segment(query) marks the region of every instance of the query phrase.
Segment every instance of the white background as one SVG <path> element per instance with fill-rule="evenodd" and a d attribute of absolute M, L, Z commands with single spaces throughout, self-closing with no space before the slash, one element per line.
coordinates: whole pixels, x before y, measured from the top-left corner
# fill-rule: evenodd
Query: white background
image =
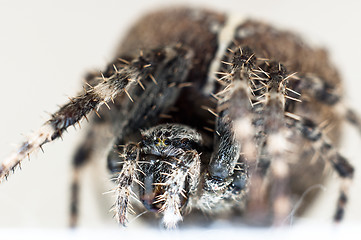
<path fill-rule="evenodd" d="M 44 1 L 37 0 L 29 1 L 0 0 L 0 161 L 10 154 L 24 138 L 22 134 L 26 135 L 35 130 L 48 118 L 48 114 L 57 110 L 58 106 L 66 102 L 68 96 L 74 96 L 81 88 L 81 80 L 86 72 L 93 69 L 102 70 L 106 63 L 114 57 L 112 53 L 120 39 L 132 22 L 143 13 L 166 5 L 167 1 L 113 1 L 109 0 L 97 1 Z M 268 0 L 242 1 L 172 1 L 175 5 L 192 5 L 230 12 L 262 20 L 299 33 L 310 42 L 328 48 L 333 62 L 337 64 L 344 81 L 346 93 L 345 98 L 350 105 L 361 113 L 359 106 L 361 102 L 361 57 L 360 2 L 348 0 L 340 1 L 318 1 L 312 0 L 294 1 Z M 31 162 L 24 161 L 22 170 L 11 176 L 8 181 L 0 185 L 0 228 L 44 228 L 59 228 L 67 226 L 70 162 L 73 152 L 83 132 L 70 129 L 68 134 L 64 134 L 64 141 L 59 140 L 44 147 L 45 154 L 39 153 L 31 156 Z M 356 174 L 350 195 L 350 202 L 345 220 L 346 224 L 361 224 L 361 208 L 357 206 L 361 199 L 361 163 L 359 159 L 361 154 L 361 138 L 353 128 L 345 127 L 341 151 L 356 167 Z M 95 194 L 88 186 L 90 193 L 85 196 L 86 202 L 83 212 L 82 227 L 100 227 L 115 226 L 108 211 L 110 205 L 105 205 L 99 209 Z M 319 204 L 307 216 L 308 221 L 320 224 L 328 224 L 334 212 L 335 198 L 338 192 L 338 180 L 334 180 L 325 190 Z M 96 184 L 89 176 L 89 185 Z M 107 182 L 106 178 L 101 176 L 102 181 Z M 96 171 L 89 172 L 96 176 Z M 98 199 L 107 198 L 100 195 Z"/>

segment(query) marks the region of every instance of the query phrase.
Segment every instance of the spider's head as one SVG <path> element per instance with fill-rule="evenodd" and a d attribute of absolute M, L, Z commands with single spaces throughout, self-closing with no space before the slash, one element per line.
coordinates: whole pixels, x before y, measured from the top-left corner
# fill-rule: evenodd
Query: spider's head
<path fill-rule="evenodd" d="M 142 141 L 141 143 L 143 152 L 146 154 L 150 154 L 158 156 L 169 157 L 174 157 L 180 154 L 190 150 L 197 149 L 200 145 L 202 141 L 201 135 L 193 129 L 185 125 L 177 124 L 162 124 L 151 128 L 147 130 L 141 131 L 142 137 Z"/>
<path fill-rule="evenodd" d="M 140 199 L 144 205 L 148 210 L 162 212 L 166 215 L 168 211 L 177 212 L 186 205 L 188 197 L 197 188 L 200 161 L 198 152 L 196 150 L 200 145 L 202 140 L 200 134 L 187 126 L 178 124 L 164 124 L 142 131 L 141 154 L 139 166 L 140 170 L 139 179 L 144 186 L 140 189 Z"/>

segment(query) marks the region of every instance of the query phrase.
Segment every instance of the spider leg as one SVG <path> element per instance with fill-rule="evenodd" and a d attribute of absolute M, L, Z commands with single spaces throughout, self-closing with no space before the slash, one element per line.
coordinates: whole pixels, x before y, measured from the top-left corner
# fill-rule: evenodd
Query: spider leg
<path fill-rule="evenodd" d="M 80 173 L 80 169 L 76 167 L 73 167 L 72 172 L 71 189 L 70 196 L 71 194 L 70 203 L 70 214 L 69 225 L 71 228 L 75 228 L 78 224 L 79 203 L 79 189 L 80 185 L 79 183 Z"/>
<path fill-rule="evenodd" d="M 341 155 L 317 126 L 314 122 L 308 119 L 304 118 L 298 121 L 294 119 L 289 118 L 287 120 L 292 128 L 297 129 L 302 135 L 306 139 L 311 142 L 314 149 L 319 152 L 322 159 L 329 162 L 341 178 L 342 180 L 339 198 L 338 197 L 337 207 L 334 219 L 337 222 L 342 220 L 347 200 L 349 186 L 352 180 L 354 173 L 354 169 L 352 165 Z"/>
<path fill-rule="evenodd" d="M 358 129 L 358 130 L 361 135 L 361 119 L 360 115 L 357 114 L 354 110 L 347 108 L 346 109 L 342 107 L 339 107 L 340 111 L 344 113 L 343 115 L 345 119 L 346 120 L 351 124 Z"/>
<path fill-rule="evenodd" d="M 291 158 L 292 146 L 288 140 L 289 130 L 285 123 L 286 90 L 289 79 L 291 75 L 287 75 L 286 69 L 279 62 L 267 62 L 260 67 L 265 74 L 264 78 L 268 78 L 266 82 L 266 90 L 259 114 L 263 120 L 260 129 L 264 136 L 263 143 L 260 147 L 265 154 L 270 164 L 272 183 L 270 195 L 273 212 L 273 223 L 277 225 L 283 224 L 291 210 L 291 203 L 289 189 L 290 172 L 288 160 Z"/>
<path fill-rule="evenodd" d="M 127 216 L 128 211 L 132 211 L 132 208 L 130 204 L 129 199 L 131 196 L 135 196 L 131 189 L 133 182 L 137 182 L 137 172 L 140 152 L 139 145 L 130 143 L 126 145 L 121 153 L 121 159 L 122 169 L 117 177 L 115 181 L 117 185 L 115 189 L 116 197 L 116 201 L 113 209 L 115 213 L 115 217 L 119 223 L 125 226 L 127 219 L 126 214 Z"/>
<path fill-rule="evenodd" d="M 265 63 L 263 68 L 256 68 L 256 59 L 251 49 L 246 47 L 230 51 L 232 55 L 231 61 L 225 64 L 229 65 L 228 71 L 222 79 L 226 86 L 224 90 L 219 93 L 218 114 L 216 130 L 220 137 L 215 136 L 215 150 L 208 167 L 208 171 L 205 177 L 204 192 L 200 202 L 210 202 L 214 205 L 208 208 L 217 207 L 218 202 L 228 198 L 230 186 L 234 185 L 234 178 L 238 173 L 234 171 L 236 163 L 241 163 L 242 172 L 246 176 L 239 183 L 244 188 L 239 197 L 245 196 L 245 187 L 251 183 L 248 195 L 248 208 L 253 206 L 255 212 L 266 207 L 261 205 L 265 196 L 265 189 L 261 187 L 263 183 L 263 177 L 266 170 L 257 166 L 262 153 L 266 153 L 271 167 L 271 173 L 276 183 L 271 190 L 271 194 L 274 201 L 273 207 L 274 211 L 274 222 L 279 223 L 288 215 L 290 207 L 290 200 L 288 192 L 288 183 L 289 173 L 287 159 L 285 152 L 290 148 L 286 137 L 288 132 L 284 121 L 285 97 L 284 89 L 289 77 L 283 66 L 275 62 Z M 265 212 L 261 211 L 260 217 L 264 216 Z M 207 199 L 216 199 L 213 203 Z M 214 197 L 206 197 L 209 195 Z"/>
<path fill-rule="evenodd" d="M 175 228 L 177 223 L 182 220 L 182 216 L 180 210 L 181 202 L 182 200 L 180 196 L 187 198 L 185 194 L 185 182 L 187 177 L 189 180 L 189 196 L 193 195 L 197 188 L 199 179 L 200 169 L 200 161 L 199 154 L 195 150 L 191 151 L 188 151 L 176 157 L 176 162 L 169 173 L 164 173 L 167 178 L 164 182 L 159 183 L 159 185 L 164 187 L 164 193 L 156 198 L 155 203 L 159 202 L 163 202 L 163 206 L 158 210 L 163 213 L 163 222 L 164 226 L 168 229 Z M 183 200 L 183 201 L 187 201 L 187 199 Z"/>
<path fill-rule="evenodd" d="M 308 75 L 298 75 L 298 84 L 294 88 L 295 92 L 288 92 L 291 94 L 298 92 L 301 96 L 301 99 L 310 97 L 324 104 L 331 105 L 335 105 L 341 101 L 341 97 L 340 88 L 332 85 L 326 81 L 314 75 L 306 74 Z"/>
<path fill-rule="evenodd" d="M 250 221 L 254 223 L 258 222 L 258 219 L 264 219 L 264 214 L 267 207 L 265 201 L 264 202 L 266 192 L 264 186 L 264 169 L 262 166 L 262 153 L 257 146 L 262 145 L 262 133 L 260 133 L 259 126 L 263 120 L 258 117 L 257 111 L 260 111 L 260 100 L 255 99 L 255 94 L 252 89 L 251 84 L 252 78 L 257 77 L 253 75 L 254 66 L 253 65 L 248 74 L 238 79 L 237 78 L 237 73 L 231 84 L 233 85 L 230 89 L 229 94 L 225 94 L 224 103 L 220 102 L 221 109 L 227 107 L 227 116 L 232 122 L 232 123 L 228 130 L 234 132 L 234 137 L 236 141 L 240 146 L 241 157 L 238 161 L 243 167 L 241 173 L 246 175 L 247 184 L 241 182 L 241 187 L 246 188 L 249 184 L 248 193 L 247 210 L 246 215 L 247 221 Z"/>
<path fill-rule="evenodd" d="M 352 109 L 348 108 L 339 91 L 340 87 L 333 86 L 322 79 L 316 76 L 312 75 L 306 75 L 304 76 L 299 76 L 299 83 L 296 89 L 301 95 L 301 99 L 305 97 L 308 98 L 314 99 L 321 103 L 332 106 L 338 114 L 345 120 L 358 129 L 358 130 L 361 135 L 361 117 Z M 295 93 L 290 92 L 291 95 Z"/>
<path fill-rule="evenodd" d="M 108 152 L 109 146 L 114 139 L 111 129 L 110 119 L 112 112 L 104 108 L 100 110 L 102 118 L 101 119 L 95 116 L 91 120 L 90 118 L 90 123 L 87 127 L 87 132 L 85 137 L 82 143 L 78 147 L 73 157 L 72 168 L 72 181 L 71 185 L 70 208 L 70 227 L 76 227 L 78 222 L 79 208 L 79 202 L 80 186 L 79 182 L 81 178 L 83 173 L 84 167 L 88 165 L 90 161 L 103 156 Z"/>
<path fill-rule="evenodd" d="M 19 165 L 21 161 L 34 151 L 38 150 L 43 145 L 60 137 L 65 130 L 70 126 L 78 122 L 93 110 L 96 114 L 100 106 L 112 100 L 124 92 L 127 93 L 129 88 L 133 85 L 137 84 L 148 77 L 153 75 L 159 70 L 169 69 L 174 72 L 167 71 L 169 79 L 173 75 L 177 76 L 181 79 L 184 79 L 184 75 L 188 72 L 190 53 L 182 47 L 176 46 L 174 47 L 168 47 L 151 51 L 150 52 L 140 56 L 127 64 L 122 64 L 123 67 L 118 69 L 111 75 L 103 75 L 104 79 L 98 84 L 87 91 L 73 98 L 56 112 L 52 116 L 37 132 L 21 145 L 17 151 L 9 157 L 3 161 L 0 167 L 0 181 L 9 175 L 10 171 L 15 169 Z M 177 70 L 179 74 L 174 74 Z M 179 67 L 178 70 L 175 66 Z"/>
<path fill-rule="evenodd" d="M 217 132 L 219 133 L 219 137 L 215 141 L 217 149 L 213 154 L 210 162 L 208 166 L 207 172 L 204 176 L 204 182 L 201 196 L 198 202 L 198 207 L 205 212 L 217 212 L 227 210 L 231 207 L 229 203 L 231 199 L 239 201 L 243 198 L 246 192 L 245 190 L 248 180 L 248 166 L 240 154 L 240 146 L 235 139 L 229 122 L 224 122 L 223 119 L 217 119 Z"/>
<path fill-rule="evenodd" d="M 214 146 L 215 149 L 208 166 L 208 170 L 205 176 L 202 196 L 200 198 L 200 208 L 204 211 L 222 211 L 224 207 L 233 207 L 226 203 L 231 198 L 239 201 L 245 197 L 249 169 L 254 169 L 256 166 L 256 151 L 254 138 L 253 113 L 251 101 L 252 95 L 249 85 L 249 79 L 250 69 L 255 65 L 255 58 L 251 49 L 247 48 L 242 49 L 240 48 L 232 52 L 233 56 L 230 63 L 224 61 L 224 64 L 231 66 L 224 74 L 221 80 L 221 84 L 227 85 L 218 95 L 219 99 L 217 110 L 218 114 L 217 116 Z"/>

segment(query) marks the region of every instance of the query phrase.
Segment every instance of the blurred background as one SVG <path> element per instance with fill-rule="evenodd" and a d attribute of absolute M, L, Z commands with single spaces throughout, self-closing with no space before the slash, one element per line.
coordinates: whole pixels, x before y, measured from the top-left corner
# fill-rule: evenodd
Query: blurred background
<path fill-rule="evenodd" d="M 337 65 L 345 85 L 345 100 L 361 114 L 361 73 L 361 31 L 359 27 L 361 20 L 360 8 L 361 2 L 349 0 L 339 1 L 315 1 L 311 0 L 295 1 L 282 0 L 220 1 L 199 0 L 195 1 L 153 1 L 140 0 L 124 1 L 107 0 L 97 1 L 86 0 L 76 1 L 67 0 L 59 1 L 34 0 L 30 1 L 0 0 L 0 128 L 0 160 L 6 158 L 27 135 L 38 128 L 58 106 L 66 102 L 69 96 L 74 96 L 81 88 L 81 81 L 88 70 L 102 70 L 111 59 L 120 39 L 135 20 L 144 13 L 165 6 L 179 5 L 203 7 L 228 12 L 262 20 L 280 28 L 297 32 L 314 45 L 328 48 L 333 63 Z M 18 171 L 0 186 L 0 228 L 62 228 L 68 225 L 70 161 L 74 150 L 84 131 L 70 128 L 64 139 L 44 146 L 45 155 L 40 152 L 31 156 L 31 162 L 26 161 L 22 164 L 23 170 Z M 107 189 L 109 179 L 104 175 L 105 165 L 87 170 L 83 200 L 81 226 L 88 228 L 97 228 L 116 227 L 115 222 L 111 218 L 113 213 L 107 213 L 111 205 L 101 193 Z M 345 125 L 341 151 L 356 168 L 356 174 L 350 194 L 350 199 L 345 219 L 346 224 L 361 224 L 361 208 L 357 205 L 361 200 L 361 137 L 355 129 Z M 306 221 L 328 225 L 334 212 L 339 183 L 336 176 L 332 174 L 330 183 L 326 185 L 321 197 L 305 217 Z"/>

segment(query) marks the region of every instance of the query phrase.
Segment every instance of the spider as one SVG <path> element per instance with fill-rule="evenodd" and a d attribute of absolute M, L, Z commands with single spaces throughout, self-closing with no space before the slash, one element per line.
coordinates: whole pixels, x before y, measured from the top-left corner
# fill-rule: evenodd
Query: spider
<path fill-rule="evenodd" d="M 329 61 L 324 50 L 309 47 L 296 35 L 253 20 L 234 21 L 225 14 L 202 9 L 178 8 L 151 13 L 138 21 L 122 42 L 113 60 L 103 72 L 88 73 L 83 91 L 63 105 L 34 135 L 22 143 L 18 150 L 0 164 L 0 180 L 6 179 L 10 172 L 20 165 L 22 160 L 45 144 L 61 137 L 66 129 L 85 118 L 91 126 L 74 156 L 71 211 L 71 226 L 76 225 L 78 212 L 79 173 L 101 145 L 108 150 L 107 167 L 115 184 L 114 192 L 115 198 L 114 210 L 115 218 L 123 225 L 127 224 L 129 214 L 139 208 L 143 208 L 160 216 L 165 228 L 174 228 L 191 209 L 197 209 L 207 214 L 220 215 L 241 213 L 250 222 L 271 222 L 277 224 L 283 223 L 290 213 L 295 202 L 312 186 L 324 180 L 322 173 L 326 164 L 330 164 L 341 178 L 341 187 L 334 219 L 339 222 L 344 214 L 349 185 L 355 170 L 336 149 L 340 123 L 345 120 L 361 129 L 361 119 L 343 103 L 339 74 Z M 325 126 L 334 126 L 332 130 L 325 133 Z M 133 203 L 132 198 L 138 199 L 141 204 Z M 306 201 L 299 211 L 303 211 L 307 206 Z M 111 130 L 112 137 L 105 136 Z M 308 195 L 309 201 L 315 196 Z"/>

